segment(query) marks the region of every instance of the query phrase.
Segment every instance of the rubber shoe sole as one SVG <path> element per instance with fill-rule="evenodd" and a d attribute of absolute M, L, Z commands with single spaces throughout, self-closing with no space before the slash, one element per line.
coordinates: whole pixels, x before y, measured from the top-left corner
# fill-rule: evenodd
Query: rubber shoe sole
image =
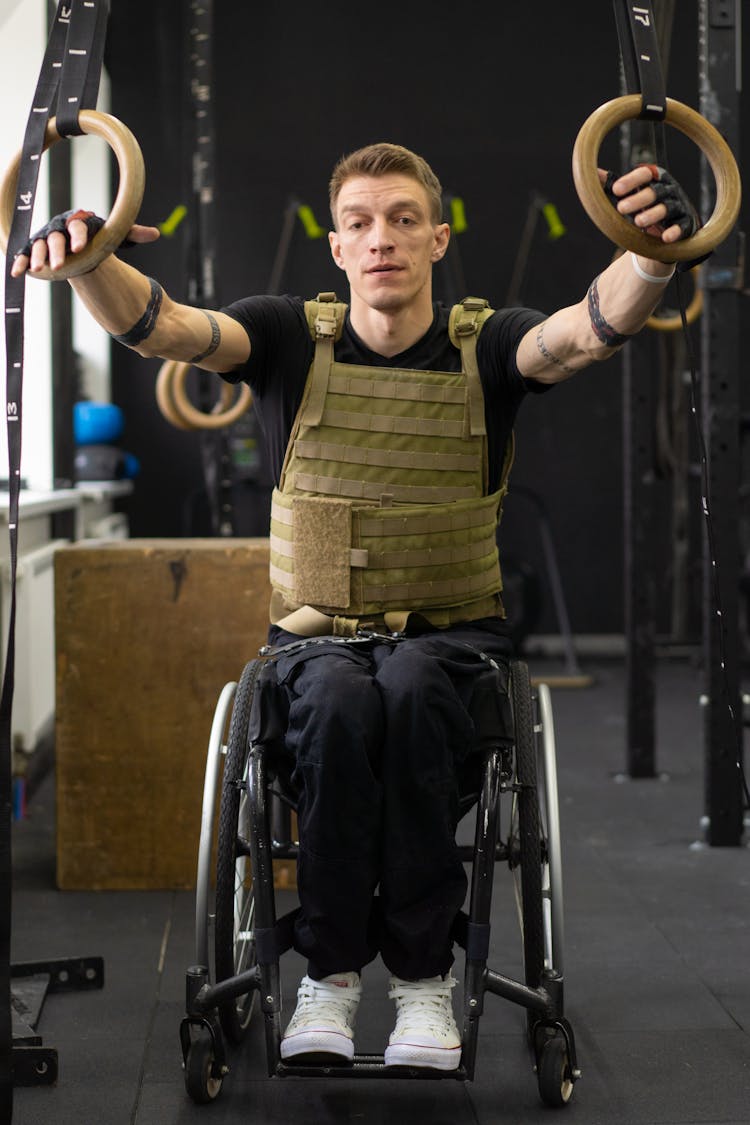
<path fill-rule="evenodd" d="M 453 1048 L 444 1048 L 407 1043 L 399 1043 L 387 1046 L 384 1058 L 385 1066 L 424 1067 L 446 1071 L 456 1070 L 459 1066 L 461 1057 L 461 1046 Z"/>
<path fill-rule="evenodd" d="M 318 1061 L 331 1064 L 339 1064 L 351 1062 L 354 1056 L 354 1048 L 353 1041 L 343 1034 L 324 1030 L 300 1032 L 282 1040 L 280 1050 L 282 1060 L 295 1060 L 304 1055 L 309 1062 Z"/>

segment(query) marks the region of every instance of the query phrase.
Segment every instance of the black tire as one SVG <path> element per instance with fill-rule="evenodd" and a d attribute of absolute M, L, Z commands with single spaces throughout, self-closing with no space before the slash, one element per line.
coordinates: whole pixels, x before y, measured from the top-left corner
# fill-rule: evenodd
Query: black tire
<path fill-rule="evenodd" d="M 540 1097 L 545 1104 L 553 1108 L 561 1108 L 569 1103 L 573 1095 L 574 1081 L 571 1075 L 571 1069 L 567 1043 L 563 1034 L 557 1033 L 544 1041 L 539 1052 L 537 1063 L 537 1075 Z"/>
<path fill-rule="evenodd" d="M 245 666 L 237 688 L 230 723 L 222 785 L 217 851 L 215 944 L 215 973 L 217 983 L 251 968 L 256 964 L 256 951 L 253 937 L 255 906 L 249 854 L 238 848 L 238 839 L 248 839 L 246 791 L 239 787 L 245 777 L 248 754 L 248 730 L 253 696 L 262 661 L 254 659 Z M 219 1006 L 219 1016 L 222 1029 L 229 1040 L 236 1044 L 241 1041 L 252 1017 L 256 995 L 255 989 Z"/>
<path fill-rule="evenodd" d="M 213 1040 L 209 1031 L 204 1027 L 195 1032 L 189 1048 L 185 1065 L 185 1083 L 187 1092 L 191 1099 L 198 1104 L 207 1104 L 215 1100 L 221 1090 L 223 1079 L 212 1075 L 214 1060 Z"/>
<path fill-rule="evenodd" d="M 563 877 L 562 872 L 561 838 L 554 728 L 549 688 L 541 683 L 535 694 L 535 715 L 539 730 L 537 739 L 538 800 L 542 846 L 542 881 L 545 969 L 563 978 L 564 954 Z"/>
<path fill-rule="evenodd" d="M 513 709 L 515 749 L 515 778 L 521 787 L 515 799 L 515 814 L 512 818 L 511 862 L 520 867 L 521 913 L 525 982 L 529 987 L 539 988 L 544 968 L 544 941 L 542 891 L 542 849 L 537 784 L 537 762 L 533 707 L 530 681 L 527 665 L 519 660 L 511 664 L 511 698 Z"/>

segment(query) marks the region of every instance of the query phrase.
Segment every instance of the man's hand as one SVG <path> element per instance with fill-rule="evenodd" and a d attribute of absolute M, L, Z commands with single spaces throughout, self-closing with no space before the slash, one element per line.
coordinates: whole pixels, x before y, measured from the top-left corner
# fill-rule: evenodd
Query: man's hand
<path fill-rule="evenodd" d="M 630 219 L 636 227 L 666 243 L 672 243 L 691 236 L 700 228 L 700 220 L 691 202 L 681 185 L 665 170 L 656 165 L 640 165 L 622 176 L 617 177 L 614 173 L 598 170 L 600 180 L 606 193 L 619 213 Z"/>
<path fill-rule="evenodd" d="M 78 253 L 86 247 L 90 240 L 103 225 L 105 221 L 93 213 L 79 210 L 66 212 L 55 217 L 33 235 L 15 257 L 11 272 L 13 277 L 21 276 L 27 270 L 33 274 L 48 265 L 52 270 L 59 269 L 63 264 L 68 253 Z M 149 243 L 161 237 L 158 228 L 136 224 L 131 229 L 122 245 Z"/>

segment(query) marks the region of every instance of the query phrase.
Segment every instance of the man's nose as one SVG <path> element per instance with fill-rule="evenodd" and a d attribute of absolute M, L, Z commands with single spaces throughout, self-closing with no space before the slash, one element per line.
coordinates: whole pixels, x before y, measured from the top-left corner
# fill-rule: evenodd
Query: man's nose
<path fill-rule="evenodd" d="M 392 248 L 393 244 L 393 233 L 388 223 L 384 220 L 376 221 L 372 224 L 371 233 L 371 249 L 375 252 L 380 252 Z"/>

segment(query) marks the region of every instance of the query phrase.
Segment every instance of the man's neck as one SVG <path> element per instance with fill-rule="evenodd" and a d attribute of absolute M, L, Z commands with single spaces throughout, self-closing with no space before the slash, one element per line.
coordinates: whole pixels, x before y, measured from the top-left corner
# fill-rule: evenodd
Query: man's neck
<path fill-rule="evenodd" d="M 357 335 L 369 349 L 385 357 L 391 357 L 404 352 L 424 336 L 433 323 L 433 308 L 431 299 L 427 302 L 420 302 L 420 306 L 412 305 L 394 312 L 376 310 L 358 300 L 353 293 L 350 313 L 351 325 Z"/>

